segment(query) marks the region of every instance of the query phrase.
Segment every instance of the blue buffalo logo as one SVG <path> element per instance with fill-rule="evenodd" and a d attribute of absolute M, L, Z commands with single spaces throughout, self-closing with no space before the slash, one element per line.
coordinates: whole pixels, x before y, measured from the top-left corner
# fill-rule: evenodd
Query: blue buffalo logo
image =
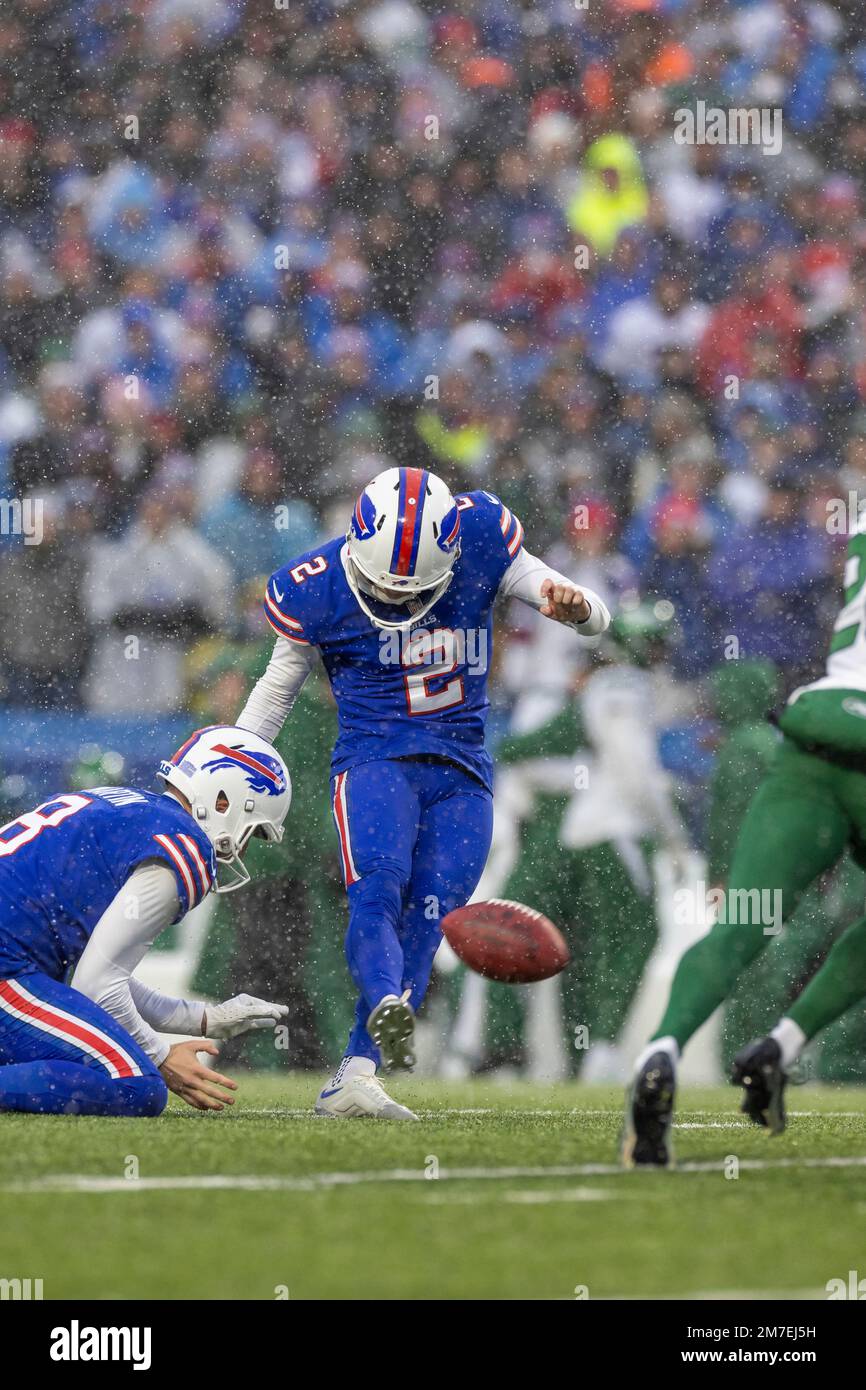
<path fill-rule="evenodd" d="M 441 550 L 450 555 L 458 544 L 460 531 L 460 511 L 455 503 L 444 518 L 437 540 L 437 544 Z"/>
<path fill-rule="evenodd" d="M 221 755 L 202 764 L 203 770 L 213 771 L 228 767 L 240 767 L 245 774 L 247 783 L 254 792 L 275 796 L 284 793 L 287 788 L 285 773 L 278 759 L 267 754 L 258 752 L 254 754 L 242 748 L 232 748 L 225 745 L 214 745 L 213 751 Z"/>
<path fill-rule="evenodd" d="M 375 525 L 377 517 L 375 505 L 368 493 L 365 491 L 360 494 L 355 505 L 351 521 L 350 529 L 357 539 L 361 540 L 369 538 L 375 533 Z"/>

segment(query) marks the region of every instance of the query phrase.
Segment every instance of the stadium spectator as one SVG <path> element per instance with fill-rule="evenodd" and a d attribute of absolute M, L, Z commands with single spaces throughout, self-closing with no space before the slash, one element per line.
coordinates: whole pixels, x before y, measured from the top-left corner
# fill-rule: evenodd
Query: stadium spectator
<path fill-rule="evenodd" d="M 184 520 L 183 511 L 189 500 L 180 486 L 155 482 L 147 492 L 128 531 L 119 539 L 97 541 L 92 554 L 85 588 L 87 613 L 98 634 L 86 681 L 86 703 L 95 713 L 164 713 L 182 708 L 185 656 L 192 640 L 227 623 L 232 600 L 229 564 Z"/>
<path fill-rule="evenodd" d="M 0 666 L 4 702 L 13 706 L 71 710 L 79 706 L 79 686 L 90 646 L 90 630 L 82 593 L 86 574 L 86 551 L 62 495 L 54 492 L 39 499 L 39 526 L 33 528 L 33 545 L 23 540 L 5 549 L 0 570 Z"/>

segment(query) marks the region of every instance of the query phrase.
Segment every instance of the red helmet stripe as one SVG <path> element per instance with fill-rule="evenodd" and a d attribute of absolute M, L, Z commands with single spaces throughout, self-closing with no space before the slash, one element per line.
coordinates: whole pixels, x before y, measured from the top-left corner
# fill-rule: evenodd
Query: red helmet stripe
<path fill-rule="evenodd" d="M 263 775 L 275 785 L 278 785 L 280 779 L 270 768 L 242 750 L 238 749 L 233 749 L 223 744 L 213 745 L 213 750 L 257 771 Z"/>
<path fill-rule="evenodd" d="M 408 467 L 405 471 L 405 507 L 402 522 L 398 527 L 400 531 L 396 568 L 392 572 L 399 576 L 409 576 L 413 553 L 416 529 L 420 527 L 420 520 L 423 507 L 422 491 L 425 478 L 425 470 Z"/>

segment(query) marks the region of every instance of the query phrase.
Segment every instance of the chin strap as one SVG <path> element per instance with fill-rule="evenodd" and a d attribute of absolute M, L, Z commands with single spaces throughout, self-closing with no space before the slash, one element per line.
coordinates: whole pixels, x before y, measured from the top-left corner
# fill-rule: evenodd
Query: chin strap
<path fill-rule="evenodd" d="M 217 858 L 217 875 L 213 890 L 216 894 L 232 892 L 250 882 L 250 875 L 237 852 L 228 859 Z"/>
<path fill-rule="evenodd" d="M 450 585 L 454 576 L 453 568 L 435 584 L 433 597 L 426 603 L 416 601 L 413 608 L 412 598 L 407 596 L 406 605 L 409 610 L 408 617 L 393 621 L 379 617 L 371 607 L 359 582 L 351 556 L 347 554 L 344 566 L 344 571 L 349 585 L 359 605 L 364 613 L 377 628 L 392 631 L 404 629 L 427 614 L 442 597 Z"/>

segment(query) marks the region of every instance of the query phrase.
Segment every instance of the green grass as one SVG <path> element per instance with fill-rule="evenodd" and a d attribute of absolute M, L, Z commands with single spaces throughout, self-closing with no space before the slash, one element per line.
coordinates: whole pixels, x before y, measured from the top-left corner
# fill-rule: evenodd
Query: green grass
<path fill-rule="evenodd" d="M 585 1166 L 614 1164 L 621 1109 L 620 1092 L 601 1088 L 397 1081 L 394 1093 L 423 1111 L 421 1124 L 318 1121 L 304 1113 L 316 1089 L 316 1078 L 247 1078 L 236 1109 L 216 1117 L 173 1106 L 158 1120 L 136 1121 L 0 1116 L 0 1278 L 43 1278 L 45 1298 L 162 1298 L 273 1299 L 282 1285 L 292 1299 L 571 1299 L 582 1285 L 592 1298 L 710 1295 L 826 1297 L 826 1281 L 857 1269 L 866 1277 L 866 1198 L 860 1166 L 808 1166 L 808 1159 L 866 1158 L 866 1091 L 803 1088 L 792 1093 L 790 1131 L 777 1141 L 739 1122 L 733 1090 L 687 1091 L 681 1101 L 676 1148 L 680 1164 L 713 1164 L 713 1170 L 637 1173 L 579 1171 Z M 273 1190 L 206 1189 L 200 1179 L 264 1176 L 284 1185 Z M 76 1191 L 70 1177 L 121 1179 L 120 1191 Z M 153 1190 L 146 1180 L 185 1176 L 195 1181 L 191 1190 Z M 578 1169 L 564 1175 L 483 1172 L 561 1167 Z M 732 1157 L 742 1162 L 738 1178 L 725 1177 L 724 1162 Z M 322 1174 L 366 1175 L 364 1181 L 324 1181 Z M 123 1177 L 134 1164 L 143 1183 Z M 478 1170 L 479 1176 L 449 1176 L 455 1170 Z M 423 1175 L 438 1160 L 439 1180 Z M 770 1161 L 771 1167 L 749 1168 L 748 1160 Z"/>

